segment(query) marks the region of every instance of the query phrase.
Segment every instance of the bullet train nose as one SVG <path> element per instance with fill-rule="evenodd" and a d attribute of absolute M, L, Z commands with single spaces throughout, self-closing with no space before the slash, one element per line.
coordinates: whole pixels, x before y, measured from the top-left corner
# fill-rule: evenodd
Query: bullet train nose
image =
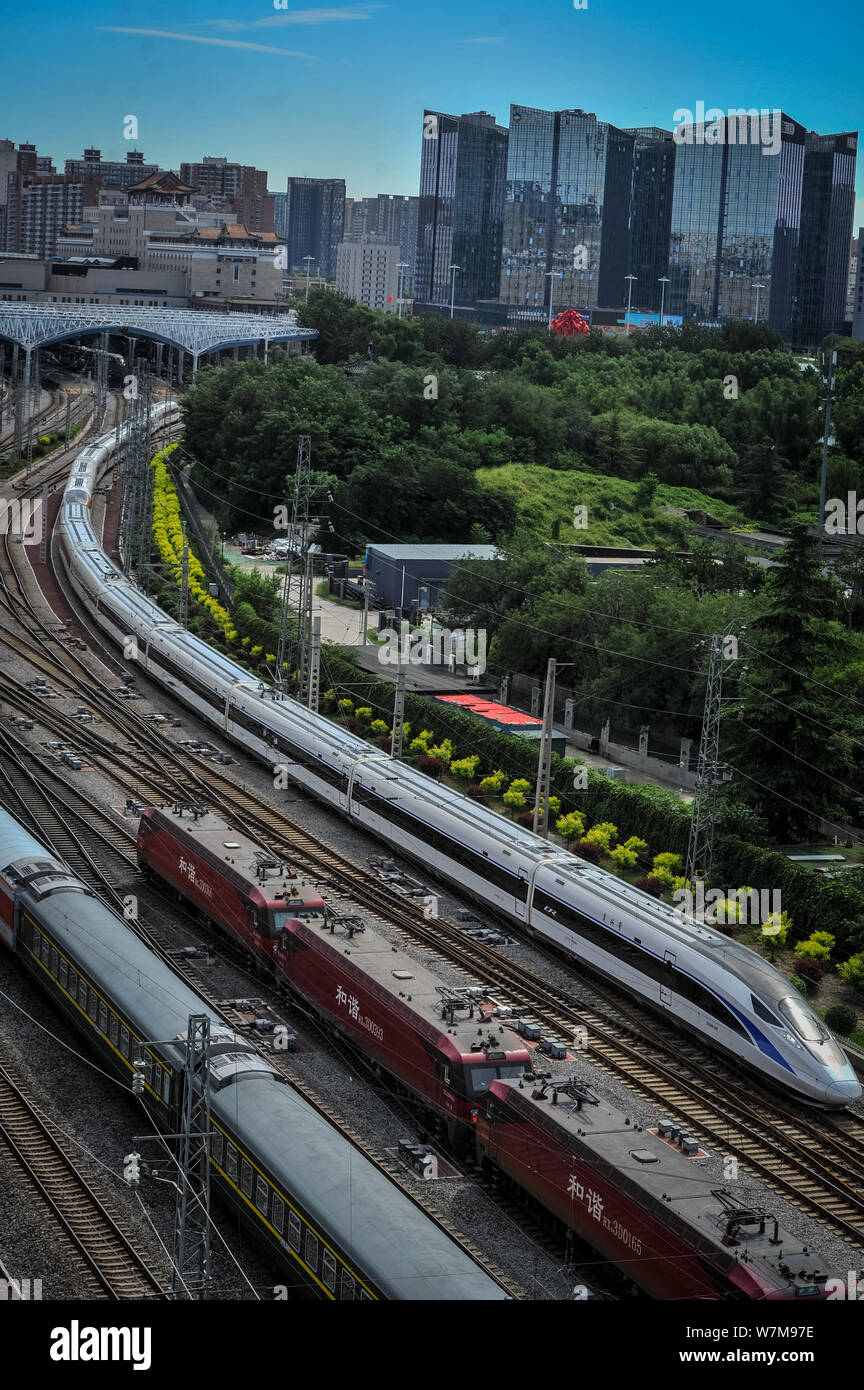
<path fill-rule="evenodd" d="M 827 1086 L 826 1095 L 834 1102 L 846 1104 L 850 1103 L 861 1098 L 862 1094 L 862 1087 L 859 1081 L 853 1077 L 847 1080 L 833 1082 Z"/>

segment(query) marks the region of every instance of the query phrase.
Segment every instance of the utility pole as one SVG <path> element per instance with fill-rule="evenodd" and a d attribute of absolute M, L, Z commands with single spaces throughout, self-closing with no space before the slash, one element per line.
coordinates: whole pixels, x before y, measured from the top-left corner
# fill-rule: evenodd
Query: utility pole
<path fill-rule="evenodd" d="M 320 615 L 315 615 L 312 619 L 308 683 L 308 692 L 307 707 L 314 712 L 318 713 L 320 684 L 321 624 Z"/>
<path fill-rule="evenodd" d="M 661 285 L 661 297 L 660 320 L 660 324 L 659 325 L 662 330 L 664 319 L 665 298 L 666 286 L 671 282 L 669 277 L 664 276 L 659 278 L 659 282 Z"/>
<path fill-rule="evenodd" d="M 185 520 L 182 524 L 183 544 L 182 559 L 180 609 L 179 622 L 184 629 L 188 627 L 188 590 L 189 554 Z"/>
<path fill-rule="evenodd" d="M 301 588 L 298 608 L 300 627 L 299 665 L 300 683 L 298 698 L 311 706 L 312 664 L 314 637 L 313 607 L 314 557 L 321 549 L 316 545 L 310 545 L 306 551 L 304 563 L 301 572 Z M 320 648 L 320 617 L 319 620 L 319 650 Z"/>
<path fill-rule="evenodd" d="M 548 839 L 549 797 L 551 775 L 551 761 L 556 671 L 556 662 L 554 658 L 548 658 L 537 781 L 535 800 L 533 831 Z"/>
<path fill-rule="evenodd" d="M 402 755 L 404 715 L 405 687 L 406 672 L 402 662 L 402 644 L 400 639 L 399 649 L 400 653 L 400 663 L 398 668 L 395 692 L 391 752 L 391 759 L 400 760 Z"/>
<path fill-rule="evenodd" d="M 834 391 L 834 368 L 837 362 L 837 353 L 834 349 L 827 358 L 823 357 L 823 370 L 828 372 L 823 377 L 824 392 L 821 398 L 824 408 L 824 426 L 822 444 L 822 457 L 819 512 L 819 530 L 820 544 L 824 547 L 825 537 L 825 518 L 828 452 L 831 423 L 831 407 L 835 398 Z"/>
<path fill-rule="evenodd" d="M 708 675 L 697 768 L 696 793 L 692 808 L 690 829 L 684 876 L 686 882 L 691 888 L 700 877 L 707 886 L 711 874 L 716 813 L 716 792 L 721 774 L 719 751 L 723 663 L 737 659 L 737 643 L 728 631 L 723 634 L 714 634 L 710 640 Z M 731 652 L 726 649 L 729 642 L 735 643 Z"/>
<path fill-rule="evenodd" d="M 461 271 L 461 267 L 455 264 L 451 264 L 449 268 L 452 273 L 451 278 L 451 290 L 450 317 L 452 321 L 454 316 L 455 298 L 455 280 L 457 271 Z"/>
<path fill-rule="evenodd" d="M 305 543 L 308 525 L 311 478 L 311 436 L 301 435 L 298 440 L 297 462 L 295 472 L 291 522 L 288 532 L 289 543 L 283 592 L 279 640 L 277 648 L 277 679 L 281 686 L 285 683 L 284 666 L 293 645 L 289 639 L 290 591 L 295 553 L 300 554 Z M 301 565 L 300 572 L 302 598 L 303 569 Z"/>

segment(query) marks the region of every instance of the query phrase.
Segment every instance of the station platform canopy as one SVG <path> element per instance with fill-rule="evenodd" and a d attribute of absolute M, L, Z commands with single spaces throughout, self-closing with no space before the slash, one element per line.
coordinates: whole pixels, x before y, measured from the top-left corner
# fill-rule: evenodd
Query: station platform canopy
<path fill-rule="evenodd" d="M 265 347 L 273 344 L 316 339 L 317 331 L 298 327 L 294 313 L 274 315 L 237 311 L 226 312 L 169 308 L 160 306 L 116 308 L 110 305 L 64 306 L 40 303 L 11 305 L 0 303 L 0 339 L 16 344 L 27 353 L 54 343 L 91 334 L 113 333 L 151 339 L 191 354 L 195 360 L 213 351 L 263 343 Z"/>

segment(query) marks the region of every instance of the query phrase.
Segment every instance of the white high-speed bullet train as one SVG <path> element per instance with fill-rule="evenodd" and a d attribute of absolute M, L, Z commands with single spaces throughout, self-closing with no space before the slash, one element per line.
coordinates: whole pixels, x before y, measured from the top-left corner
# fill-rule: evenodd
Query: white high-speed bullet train
<path fill-rule="evenodd" d="M 147 598 L 104 554 L 90 522 L 90 496 L 116 447 L 113 432 L 82 450 L 70 475 L 59 518 L 61 549 L 70 585 L 93 619 L 123 649 L 134 636 L 140 668 L 213 726 L 270 766 L 283 765 L 291 778 L 402 853 L 420 862 L 434 874 L 614 981 L 774 1083 L 814 1105 L 838 1108 L 861 1096 L 861 1086 L 838 1041 L 782 974 L 751 950 L 666 905 L 381 752 L 290 698 L 281 698 L 237 664 L 186 631 Z M 158 406 L 157 423 L 177 406 Z"/>

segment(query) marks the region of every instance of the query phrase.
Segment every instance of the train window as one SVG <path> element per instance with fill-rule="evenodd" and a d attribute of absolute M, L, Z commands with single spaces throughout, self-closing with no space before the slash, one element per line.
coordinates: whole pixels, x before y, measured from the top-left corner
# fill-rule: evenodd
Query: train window
<path fill-rule="evenodd" d="M 95 1022 L 97 1018 L 98 1006 L 99 1002 L 95 991 L 90 987 L 87 1008 L 87 1012 L 91 1020 Z"/>
<path fill-rule="evenodd" d="M 317 1237 L 311 1230 L 307 1230 L 305 1241 L 305 1262 L 310 1269 L 314 1271 L 317 1270 L 318 1260 L 318 1252 L 319 1242 Z"/>
<path fill-rule="evenodd" d="M 161 1094 L 162 1088 L 162 1069 L 158 1062 L 155 1066 L 155 1073 L 153 1087 L 158 1097 Z"/>
<path fill-rule="evenodd" d="M 476 1095 L 485 1093 L 488 1089 L 490 1082 L 495 1079 L 495 1066 L 489 1066 L 487 1067 L 470 1067 L 472 1093 Z"/>
<path fill-rule="evenodd" d="M 800 998 L 788 997 L 778 1002 L 778 1006 L 782 1014 L 791 1024 L 796 1034 L 805 1041 L 822 1042 L 830 1036 L 825 1026 Z"/>
<path fill-rule="evenodd" d="M 323 1252 L 322 1261 L 322 1272 L 323 1282 L 331 1291 L 335 1291 L 337 1270 L 336 1261 L 332 1253 L 325 1248 Z"/>
<path fill-rule="evenodd" d="M 120 1029 L 120 1050 L 124 1057 L 129 1057 L 129 1031 L 125 1025 L 122 1025 Z"/>
<path fill-rule="evenodd" d="M 293 1211 L 289 1213 L 289 1242 L 292 1248 L 299 1251 L 301 1242 L 301 1222 L 298 1216 Z"/>
<path fill-rule="evenodd" d="M 116 1047 L 118 1042 L 118 1021 L 116 1016 L 112 1012 L 109 1022 L 109 1033 L 112 1044 Z"/>
<path fill-rule="evenodd" d="M 48 964 L 50 960 L 50 944 L 47 938 L 40 933 L 40 952 L 43 963 Z"/>
<path fill-rule="evenodd" d="M 65 958 L 61 957 L 59 962 L 58 973 L 59 982 L 64 989 L 67 988 L 68 978 L 68 966 Z"/>
<path fill-rule="evenodd" d="M 272 1222 L 277 1231 L 281 1234 L 283 1230 L 284 1222 L 284 1202 L 280 1196 L 274 1194 L 272 1214 Z"/>
<path fill-rule="evenodd" d="M 77 999 L 78 977 L 77 972 L 70 967 L 67 987 L 70 995 L 73 1000 Z"/>
<path fill-rule="evenodd" d="M 256 1205 L 261 1213 L 266 1216 L 268 1210 L 269 1190 L 267 1182 L 260 1174 L 257 1179 L 256 1188 Z"/>
<path fill-rule="evenodd" d="M 344 1301 L 353 1300 L 355 1296 L 355 1281 L 353 1277 L 347 1270 L 343 1269 L 341 1276 L 340 1298 Z"/>
<path fill-rule="evenodd" d="M 215 1162 L 221 1166 L 223 1159 L 223 1153 L 224 1143 L 222 1134 L 218 1131 L 214 1131 L 211 1136 L 211 1155 Z"/>
<path fill-rule="evenodd" d="M 57 949 L 52 946 L 50 953 L 50 970 L 53 977 L 57 978 L 59 959 Z"/>
<path fill-rule="evenodd" d="M 228 1143 L 227 1150 L 227 1170 L 229 1175 L 236 1183 L 237 1173 L 237 1151 L 233 1144 Z"/>
<path fill-rule="evenodd" d="M 103 1001 L 98 1000 L 98 1021 L 100 1030 L 103 1034 L 107 1034 L 108 1028 L 108 1012 L 107 1007 Z"/>
<path fill-rule="evenodd" d="M 163 1099 L 166 1104 L 168 1104 L 170 1100 L 171 1082 L 171 1076 L 170 1072 L 166 1070 L 163 1076 L 162 1089 Z"/>
<path fill-rule="evenodd" d="M 766 1022 L 775 1026 L 782 1026 L 779 1019 L 754 995 L 751 994 L 751 999 L 754 1011 L 759 1018 Z"/>
<path fill-rule="evenodd" d="M 253 1171 L 252 1166 L 245 1158 L 241 1160 L 241 1188 L 245 1195 L 251 1197 L 252 1193 L 253 1177 Z"/>

